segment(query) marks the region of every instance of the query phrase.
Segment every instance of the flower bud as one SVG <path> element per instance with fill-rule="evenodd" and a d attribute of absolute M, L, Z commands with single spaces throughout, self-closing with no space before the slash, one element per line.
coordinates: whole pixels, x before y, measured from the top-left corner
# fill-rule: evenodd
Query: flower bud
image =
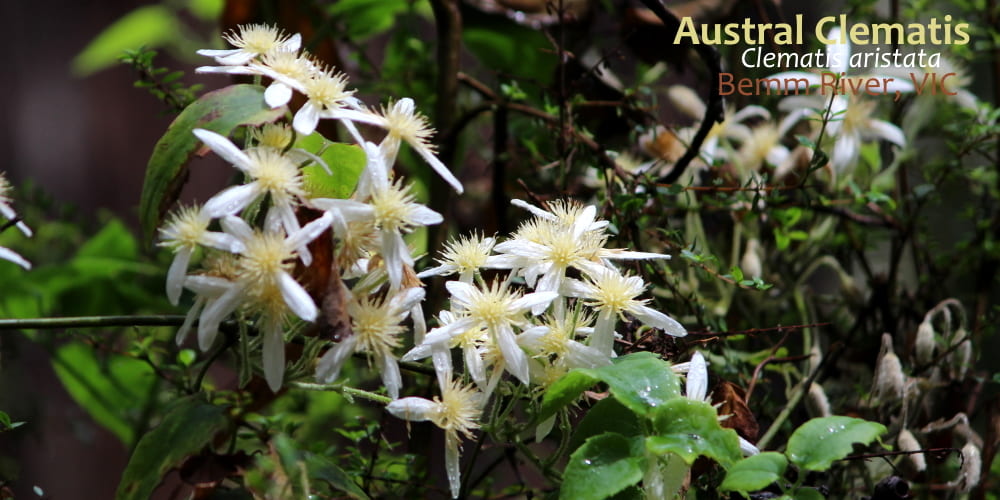
<path fill-rule="evenodd" d="M 897 443 L 901 451 L 912 452 L 918 451 L 922 448 L 920 444 L 908 429 L 902 429 L 897 438 Z M 913 453 L 907 455 L 907 459 L 911 462 L 916 472 L 921 472 L 927 469 L 926 459 L 923 453 Z"/>
<path fill-rule="evenodd" d="M 915 355 L 917 363 L 923 365 L 929 363 L 932 359 L 935 348 L 935 330 L 929 321 L 925 320 L 919 325 L 916 336 L 915 345 Z"/>
<path fill-rule="evenodd" d="M 824 417 L 828 417 L 832 415 L 829 401 L 822 386 L 818 383 L 813 382 L 810 386 L 807 397 L 806 402 L 807 409 L 810 415 L 815 418 Z"/>
<path fill-rule="evenodd" d="M 760 255 L 760 248 L 758 238 L 750 238 L 747 242 L 745 251 L 741 259 L 740 266 L 744 276 L 752 279 L 762 277 L 762 265 Z"/>
<path fill-rule="evenodd" d="M 982 470 L 982 459 L 980 449 L 974 444 L 970 442 L 965 444 L 961 451 L 962 464 L 958 475 L 949 485 L 958 489 L 964 493 L 971 491 L 979 482 Z"/>
<path fill-rule="evenodd" d="M 874 374 L 873 395 L 881 402 L 893 401 L 902 398 L 905 385 L 906 377 L 902 370 L 901 362 L 893 351 L 891 337 L 887 332 L 882 339 L 882 351 Z"/>
<path fill-rule="evenodd" d="M 948 363 L 950 367 L 950 372 L 952 380 L 960 380 L 964 379 L 972 360 L 972 349 L 971 340 L 966 339 L 968 333 L 965 329 L 960 327 L 954 333 L 951 340 L 952 346 L 959 343 L 948 357 Z"/>

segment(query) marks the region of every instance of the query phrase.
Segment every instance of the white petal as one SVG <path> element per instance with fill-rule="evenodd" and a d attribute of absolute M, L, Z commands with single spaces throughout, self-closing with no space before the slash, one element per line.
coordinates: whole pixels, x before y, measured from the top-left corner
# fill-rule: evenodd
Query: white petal
<path fill-rule="evenodd" d="M 462 194 L 464 190 L 462 184 L 440 160 L 429 149 L 418 143 L 410 143 L 411 145 L 426 162 L 459 194 Z"/>
<path fill-rule="evenodd" d="M 432 361 L 439 385 L 442 391 L 446 390 L 452 378 L 453 369 L 452 365 L 451 352 L 446 346 L 438 344 L 435 347 L 432 354 Z"/>
<path fill-rule="evenodd" d="M 568 361 L 572 367 L 593 368 L 609 365 L 612 363 L 611 359 L 608 355 L 593 347 L 588 346 L 575 342 L 571 342 L 568 347 L 569 351 L 567 354 Z"/>
<path fill-rule="evenodd" d="M 252 182 L 248 184 L 233 186 L 221 191 L 206 202 L 203 208 L 204 212 L 213 218 L 219 218 L 236 214 L 242 210 L 261 194 L 260 188 L 258 182 Z"/>
<path fill-rule="evenodd" d="M 844 133 L 839 136 L 835 142 L 832 156 L 831 163 L 835 171 L 840 172 L 845 172 L 853 168 L 858 157 L 860 146 L 859 138 L 856 134 L 848 133 Z"/>
<path fill-rule="evenodd" d="M 280 321 L 266 321 L 267 326 L 263 332 L 262 363 L 265 378 L 272 392 L 277 392 L 281 389 L 285 367 L 285 346 Z"/>
<path fill-rule="evenodd" d="M 602 312 L 598 317 L 595 323 L 594 332 L 588 337 L 589 345 L 608 357 L 612 356 L 614 352 L 614 328 L 617 318 L 617 316 L 609 312 Z"/>
<path fill-rule="evenodd" d="M 333 215 L 327 212 L 320 217 L 308 223 L 293 234 L 290 235 L 287 240 L 288 245 L 293 248 L 299 248 L 314 240 L 330 227 L 333 220 Z"/>
<path fill-rule="evenodd" d="M 233 283 L 223 278 L 204 275 L 188 275 L 184 281 L 184 286 L 199 296 L 212 297 L 218 297 L 233 287 Z"/>
<path fill-rule="evenodd" d="M 439 224 L 444 220 L 441 214 L 422 205 L 416 205 L 413 209 L 410 217 L 411 221 L 418 225 L 425 225 L 423 226 Z"/>
<path fill-rule="evenodd" d="M 386 405 L 386 410 L 395 417 L 410 421 L 428 421 L 439 409 L 439 404 L 423 398 L 415 397 L 408 397 L 395 400 Z"/>
<path fill-rule="evenodd" d="M 474 296 L 478 293 L 475 287 L 469 284 L 456 281 L 449 281 L 445 283 L 446 288 L 452 296 L 452 300 L 463 306 L 470 304 Z"/>
<path fill-rule="evenodd" d="M 184 280 L 192 254 L 192 249 L 187 247 L 182 247 L 176 254 L 168 270 L 166 278 L 166 291 L 168 299 L 173 306 L 178 305 L 181 294 L 183 290 Z"/>
<path fill-rule="evenodd" d="M 349 358 L 354 351 L 358 336 L 353 334 L 328 350 L 317 362 L 316 379 L 322 383 L 332 383 L 337 379 L 345 361 Z"/>
<path fill-rule="evenodd" d="M 445 460 L 446 470 L 449 482 L 452 498 L 457 499 L 460 493 L 461 484 L 460 477 L 460 469 L 459 438 L 455 431 L 446 432 L 446 444 L 445 448 L 446 454 Z"/>
<path fill-rule="evenodd" d="M 206 301 L 205 297 L 198 297 L 186 315 L 184 321 L 178 330 L 175 337 L 175 341 L 178 346 L 181 346 L 185 340 L 194 322 L 197 318 Z"/>
<path fill-rule="evenodd" d="M 241 253 L 246 250 L 244 244 L 239 240 L 230 234 L 219 232 L 205 232 L 199 240 L 199 243 L 206 246 L 232 253 Z"/>
<path fill-rule="evenodd" d="M 271 108 L 277 108 L 286 105 L 290 100 L 292 96 L 292 89 L 283 83 L 275 81 L 275 82 L 268 86 L 264 93 L 265 101 Z"/>
<path fill-rule="evenodd" d="M 435 345 L 427 342 L 414 346 L 412 349 L 402 356 L 401 361 L 408 362 L 416 361 L 422 359 L 432 356 Z"/>
<path fill-rule="evenodd" d="M 200 49 L 196 51 L 196 53 L 203 56 L 212 57 L 222 57 L 226 56 L 231 55 L 240 51 L 239 49 Z"/>
<path fill-rule="evenodd" d="M 293 127 L 296 132 L 305 136 L 310 135 L 314 132 L 319 120 L 319 111 L 312 101 L 310 100 L 300 108 L 293 118 Z"/>
<path fill-rule="evenodd" d="M 485 389 L 487 385 L 485 366 L 482 359 L 478 351 L 473 345 L 463 347 L 463 356 L 466 372 L 469 373 L 473 380 L 480 388 Z"/>
<path fill-rule="evenodd" d="M 258 69 L 245 66 L 200 66 L 195 69 L 195 73 L 206 74 L 226 74 L 249 75 L 256 75 L 261 73 Z"/>
<path fill-rule="evenodd" d="M 221 64 L 237 66 L 246 64 L 255 58 L 257 54 L 250 52 L 246 52 L 242 50 L 237 50 L 236 52 L 230 55 L 215 58 L 217 62 Z"/>
<path fill-rule="evenodd" d="M 744 456 L 750 456 L 755 455 L 760 453 L 760 450 L 756 446 L 745 439 L 739 436 L 739 446 Z"/>
<path fill-rule="evenodd" d="M 520 199 L 512 199 L 511 204 L 528 211 L 537 217 L 546 220 L 552 221 L 554 222 L 559 220 L 555 215 L 543 210 Z"/>
<path fill-rule="evenodd" d="M 535 315 L 543 311 L 549 304 L 560 295 L 556 292 L 536 292 L 527 294 L 520 298 L 513 301 L 509 308 L 514 311 L 525 311 L 529 309 L 535 310 L 536 308 L 541 307 L 541 311 Z"/>
<path fill-rule="evenodd" d="M 219 297 L 211 302 L 202 312 L 199 322 L 198 329 L 198 333 L 199 347 L 202 351 L 206 351 L 210 349 L 218 332 L 218 328 L 221 321 L 233 311 L 238 306 L 242 293 L 242 288 L 234 284 L 224 293 Z"/>
<path fill-rule="evenodd" d="M 391 399 L 398 399 L 402 381 L 397 361 L 390 352 L 385 352 L 383 357 L 375 359 L 377 366 L 382 375 L 381 379 L 386 389 L 388 394 Z"/>
<path fill-rule="evenodd" d="M 842 73 L 848 71 L 851 50 L 849 43 L 836 43 L 839 39 L 841 35 L 841 30 L 838 26 L 830 30 L 826 37 L 829 41 L 834 39 L 835 43 L 826 44 L 826 53 L 829 64 L 829 70 L 839 76 Z"/>
<path fill-rule="evenodd" d="M 279 285 L 283 298 L 285 302 L 293 312 L 297 316 L 306 321 L 315 321 L 318 313 L 317 308 L 311 297 L 299 283 L 286 272 L 279 273 Z"/>
<path fill-rule="evenodd" d="M 424 289 L 420 287 L 411 287 L 405 289 L 394 295 L 390 301 L 391 309 L 398 314 L 411 310 L 421 302 L 424 298 L 426 293 Z"/>
<path fill-rule="evenodd" d="M 767 119 L 771 116 L 769 111 L 765 108 L 755 105 L 749 105 L 733 114 L 730 118 L 734 123 L 740 123 L 752 117 L 757 117 Z"/>
<path fill-rule="evenodd" d="M 500 326 L 495 333 L 495 340 L 503 355 L 507 371 L 511 373 L 526 385 L 530 384 L 528 360 L 526 355 L 517 344 L 513 330 L 508 326 Z"/>
<path fill-rule="evenodd" d="M 301 43 L 302 41 L 300 33 L 295 33 L 284 42 L 281 46 L 279 50 L 283 51 L 294 52 L 298 51 L 301 47 Z"/>
<path fill-rule="evenodd" d="M 30 262 L 25 259 L 17 253 L 5 247 L 0 246 L 0 259 L 6 260 L 10 262 L 14 263 L 20 266 L 26 270 L 30 270 L 32 266 Z"/>
<path fill-rule="evenodd" d="M 682 337 L 687 335 L 687 331 L 680 323 L 661 312 L 643 305 L 639 305 L 627 309 L 630 313 L 646 325 L 663 330 L 667 334 L 678 337 Z"/>
<path fill-rule="evenodd" d="M 246 242 L 254 238 L 254 230 L 241 218 L 230 215 L 222 218 L 220 222 L 224 230 L 242 242 Z"/>
<path fill-rule="evenodd" d="M 903 147 L 906 145 L 906 139 L 902 130 L 894 124 L 880 120 L 871 120 L 869 123 L 870 131 L 874 136 L 888 141 L 898 146 Z"/>
<path fill-rule="evenodd" d="M 688 370 L 685 393 L 688 398 L 699 401 L 704 401 L 707 395 L 708 382 L 707 367 L 705 360 L 701 353 L 696 351 L 692 356 Z"/>
<path fill-rule="evenodd" d="M 250 158 L 239 148 L 232 143 L 228 138 L 210 130 L 202 129 L 194 129 L 193 132 L 196 137 L 207 145 L 218 155 L 241 170 L 246 171 L 250 163 Z"/>

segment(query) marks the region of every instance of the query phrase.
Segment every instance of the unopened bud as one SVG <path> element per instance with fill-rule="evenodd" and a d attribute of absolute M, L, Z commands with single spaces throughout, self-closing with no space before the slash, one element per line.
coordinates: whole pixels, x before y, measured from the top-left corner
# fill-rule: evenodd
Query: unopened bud
<path fill-rule="evenodd" d="M 745 251 L 741 259 L 740 265 L 743 275 L 752 279 L 762 277 L 762 266 L 760 254 L 760 246 L 757 238 L 750 238 L 747 242 Z"/>
<path fill-rule="evenodd" d="M 810 415 L 815 418 L 824 417 L 828 417 L 832 415 L 829 401 L 825 392 L 821 385 L 815 382 L 810 385 L 806 402 L 807 409 Z"/>
<path fill-rule="evenodd" d="M 974 444 L 970 442 L 965 444 L 961 451 L 962 464 L 958 475 L 949 485 L 964 493 L 971 491 L 979 482 L 982 470 L 982 459 L 980 449 Z"/>
<path fill-rule="evenodd" d="M 915 452 L 921 450 L 921 446 L 912 433 L 907 429 L 903 429 L 897 437 L 897 443 L 901 451 L 910 452 Z M 925 457 L 923 453 L 911 453 L 906 456 L 912 464 L 916 472 L 920 472 L 926 470 L 927 466 Z"/>
<path fill-rule="evenodd" d="M 964 379 L 972 360 L 972 348 L 971 341 L 967 339 L 967 333 L 965 329 L 960 327 L 954 332 L 951 342 L 952 346 L 955 346 L 953 352 L 948 356 L 948 363 L 951 369 L 951 376 L 953 380 L 962 380 Z"/>
<path fill-rule="evenodd" d="M 915 354 L 917 363 L 922 365 L 930 362 L 933 356 L 935 348 L 935 330 L 929 321 L 925 320 L 919 325 L 916 336 L 915 345 Z"/>
<path fill-rule="evenodd" d="M 881 402 L 893 401 L 902 398 L 906 379 L 899 359 L 893 351 L 891 335 L 883 334 L 882 345 L 882 351 L 875 371 L 873 389 L 874 396 Z"/>

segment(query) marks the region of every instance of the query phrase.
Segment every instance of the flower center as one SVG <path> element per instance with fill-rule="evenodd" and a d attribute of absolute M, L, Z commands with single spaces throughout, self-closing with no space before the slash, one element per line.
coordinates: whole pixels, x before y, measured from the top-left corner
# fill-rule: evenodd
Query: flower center
<path fill-rule="evenodd" d="M 346 79 L 345 75 L 333 73 L 329 70 L 325 70 L 304 81 L 305 92 L 309 99 L 318 103 L 325 109 L 334 109 L 342 107 L 343 103 L 353 92 L 346 90 Z"/>
<path fill-rule="evenodd" d="M 379 190 L 372 194 L 369 204 L 373 207 L 376 226 L 383 231 L 392 231 L 409 232 L 415 224 L 412 219 L 414 206 L 413 199 L 408 186 L 402 186 L 401 181 L 398 179 L 386 189 Z"/>
<path fill-rule="evenodd" d="M 250 52 L 258 54 L 263 54 L 268 52 L 284 43 L 289 38 L 282 32 L 274 27 L 262 24 L 252 24 L 239 26 L 239 33 L 232 32 L 222 36 L 223 38 L 235 47 Z"/>
<path fill-rule="evenodd" d="M 272 149 L 257 149 L 249 151 L 247 155 L 251 158 L 249 173 L 259 184 L 266 191 L 274 198 L 286 198 L 292 195 L 301 195 L 303 192 L 301 176 L 299 170 L 291 160 Z"/>
<path fill-rule="evenodd" d="M 358 351 L 382 355 L 402 345 L 398 337 L 405 329 L 399 322 L 398 318 L 389 312 L 382 301 L 375 299 L 363 299 L 352 303 L 347 307 L 352 318 L 353 333 L 358 336 Z"/>
<path fill-rule="evenodd" d="M 252 286 L 265 287 L 272 286 L 277 287 L 277 281 L 279 273 L 289 271 L 293 266 L 293 251 L 286 246 L 284 236 L 279 233 L 257 233 L 249 241 L 245 242 L 246 249 L 240 262 L 240 276 L 251 282 Z"/>

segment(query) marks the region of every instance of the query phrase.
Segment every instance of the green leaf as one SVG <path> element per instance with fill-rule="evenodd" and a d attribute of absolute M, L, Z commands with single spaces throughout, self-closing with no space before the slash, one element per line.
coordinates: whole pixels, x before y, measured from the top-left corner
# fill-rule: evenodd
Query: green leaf
<path fill-rule="evenodd" d="M 589 438 L 609 431 L 613 431 L 629 437 L 637 436 L 643 433 L 642 425 L 636 414 L 617 401 L 614 397 L 601 400 L 588 410 L 582 420 L 576 425 L 570 442 L 569 449 L 574 450 Z"/>
<path fill-rule="evenodd" d="M 133 10 L 110 25 L 88 44 L 73 60 L 71 64 L 72 72 L 78 76 L 86 76 L 116 64 L 120 56 L 127 50 L 143 47 L 154 48 L 162 45 L 177 35 L 179 23 L 174 13 L 164 5 L 148 5 Z"/>
<path fill-rule="evenodd" d="M 411 0 L 340 0 L 329 7 L 327 11 L 342 22 L 347 31 L 346 35 L 352 39 L 361 41 L 388 30 L 394 26 L 396 16 L 407 11 L 411 6 Z"/>
<path fill-rule="evenodd" d="M 188 10 L 196 17 L 202 20 L 211 21 L 217 20 L 222 13 L 224 6 L 224 0 L 188 0 Z"/>
<path fill-rule="evenodd" d="M 719 488 L 719 490 L 746 493 L 760 490 L 782 478 L 786 470 L 788 461 L 783 454 L 775 452 L 764 452 L 757 455 L 751 456 L 736 463 L 728 470 L 725 478 Z"/>
<path fill-rule="evenodd" d="M 493 71 L 516 77 L 533 79 L 544 87 L 551 81 L 558 61 L 549 41 L 539 31 L 522 26 L 506 19 L 492 18 L 487 20 L 480 18 L 476 22 L 470 21 L 462 32 L 463 41 L 465 45 L 478 59 L 481 64 Z"/>
<path fill-rule="evenodd" d="M 886 428 L 881 424 L 856 418 L 840 416 L 811 419 L 794 431 L 788 441 L 786 454 L 792 463 L 803 469 L 817 471 L 827 470 L 834 461 L 841 459 L 851 453 L 854 443 L 868 444 L 886 432 Z"/>
<path fill-rule="evenodd" d="M 310 476 L 313 478 L 327 482 L 334 488 L 345 493 L 352 498 L 363 500 L 369 499 L 369 496 L 361 489 L 350 475 L 328 458 L 324 456 L 305 452 L 305 459 Z"/>
<path fill-rule="evenodd" d="M 180 113 L 157 143 L 147 166 L 140 204 L 140 219 L 145 236 L 151 238 L 167 210 L 176 199 L 187 177 L 188 163 L 202 144 L 193 134 L 192 129 L 203 128 L 227 136 L 239 125 L 258 125 L 276 120 L 284 114 L 285 108 L 272 109 L 264 102 L 262 86 L 240 84 L 206 93 Z"/>
<path fill-rule="evenodd" d="M 697 457 L 704 456 L 711 458 L 727 468 L 742 458 L 738 436 L 734 430 L 721 428 L 716 409 L 708 403 L 682 397 L 667 401 L 656 409 L 653 418 L 653 425 L 657 435 L 646 438 L 647 449 L 654 454 L 674 453 L 683 458 L 688 465 L 692 464 Z"/>
<path fill-rule="evenodd" d="M 170 412 L 165 415 L 160 425 L 145 434 L 139 441 L 124 471 L 116 495 L 116 500 L 145 500 L 149 498 L 166 473 L 171 469 L 179 465 L 186 458 L 212 443 L 214 435 L 229 425 L 225 408 L 208 404 L 193 398 L 179 401 Z"/>
<path fill-rule="evenodd" d="M 99 424 L 114 434 L 128 447 L 133 443 L 136 437 L 131 415 L 144 405 L 150 396 L 151 389 L 156 382 L 152 368 L 147 364 L 136 359 L 118 355 L 110 355 L 105 359 L 99 359 L 93 347 L 77 342 L 62 345 L 56 351 L 52 359 L 54 371 L 72 398 Z"/>
<path fill-rule="evenodd" d="M 645 461 L 641 446 L 641 438 L 629 438 L 616 433 L 606 433 L 589 439 L 571 455 L 564 471 L 559 498 L 575 500 L 603 500 L 633 485 L 642 479 Z"/>
<path fill-rule="evenodd" d="M 642 352 L 619 357 L 614 360 L 614 364 L 596 369 L 574 369 L 554 383 L 546 392 L 539 414 L 540 421 L 548 418 L 560 409 L 576 400 L 582 392 L 601 382 L 607 383 L 612 395 L 627 408 L 639 415 L 648 415 L 657 407 L 670 400 L 680 396 L 679 381 L 668 363 L 659 359 L 656 355 L 646 352 Z"/>
<path fill-rule="evenodd" d="M 790 495 L 792 499 L 797 500 L 826 500 L 826 497 L 816 489 L 807 487 L 802 487 L 793 491 Z"/>
<path fill-rule="evenodd" d="M 367 163 L 367 159 L 363 149 L 357 145 L 331 142 L 326 140 L 319 133 L 314 133 L 297 141 L 296 146 L 321 157 L 330 169 L 330 174 L 320 165 L 312 164 L 302 169 L 305 191 L 313 198 L 347 198 L 351 196 Z"/>

